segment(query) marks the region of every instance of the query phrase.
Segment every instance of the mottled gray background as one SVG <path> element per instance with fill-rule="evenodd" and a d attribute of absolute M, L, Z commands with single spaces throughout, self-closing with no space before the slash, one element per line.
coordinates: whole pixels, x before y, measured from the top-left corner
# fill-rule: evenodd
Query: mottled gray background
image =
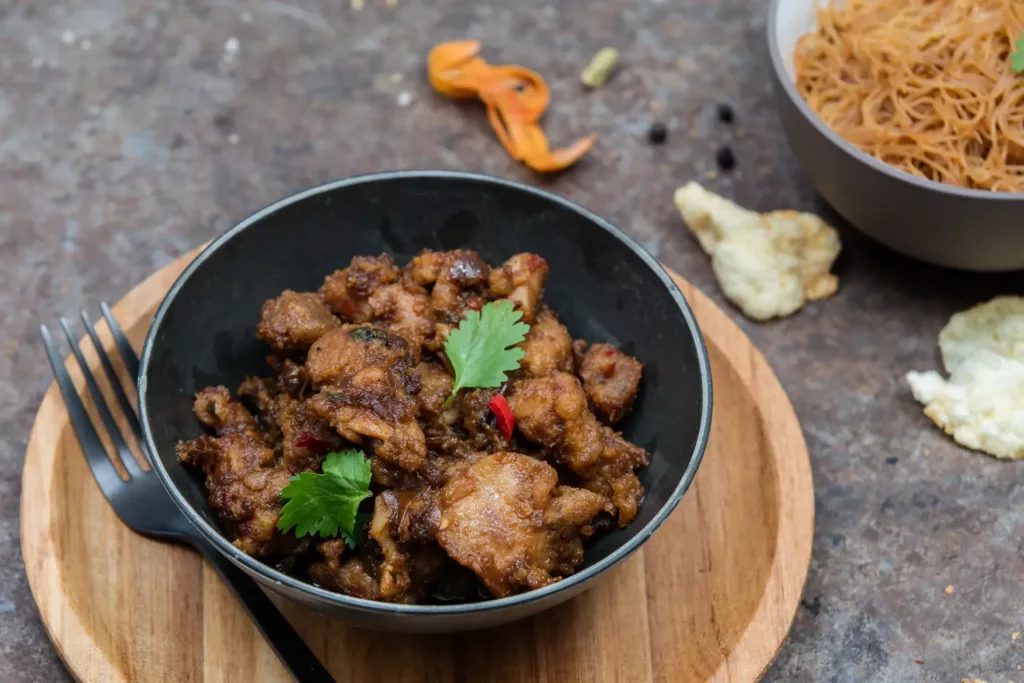
<path fill-rule="evenodd" d="M 749 324 L 722 300 L 704 255 L 682 225 L 670 200 L 675 186 L 713 171 L 715 147 L 730 141 L 739 162 L 734 174 L 704 180 L 710 188 L 753 208 L 821 208 L 784 141 L 772 105 L 765 53 L 763 0 L 514 0 L 505 2 L 370 0 L 358 11 L 345 0 L 134 0 L 0 0 L 0 458 L 0 681 L 64 681 L 68 677 L 41 626 L 24 575 L 17 534 L 21 464 L 32 417 L 50 378 L 37 338 L 37 325 L 104 299 L 115 301 L 146 275 L 277 198 L 328 179 L 380 169 L 454 167 L 541 183 L 614 221 L 718 301 L 745 329 L 775 368 L 792 399 L 808 438 L 816 480 L 817 530 L 810 576 L 796 624 L 767 681 L 959 681 L 962 676 L 1024 683 L 1024 646 L 1012 648 L 1011 632 L 1024 630 L 1024 464 L 1003 463 L 956 448 L 923 417 L 900 378 L 907 370 L 936 366 L 935 337 L 948 315 L 993 294 L 1021 292 L 1020 278 L 958 274 L 919 265 L 883 251 L 845 228 L 839 294 L 781 322 Z M 429 91 L 423 75 L 425 53 L 435 41 L 479 36 L 492 60 L 530 65 L 549 78 L 554 95 L 546 126 L 556 143 L 596 130 L 601 142 L 582 164 L 557 179 L 542 181 L 511 162 L 495 142 L 480 108 L 440 99 Z M 577 85 L 578 72 L 592 53 L 607 44 L 622 50 L 622 69 L 604 89 L 588 95 Z M 654 118 L 670 124 L 668 144 L 653 148 L 644 136 Z M 733 102 L 738 122 L 731 128 L 715 121 L 714 104 Z"/>

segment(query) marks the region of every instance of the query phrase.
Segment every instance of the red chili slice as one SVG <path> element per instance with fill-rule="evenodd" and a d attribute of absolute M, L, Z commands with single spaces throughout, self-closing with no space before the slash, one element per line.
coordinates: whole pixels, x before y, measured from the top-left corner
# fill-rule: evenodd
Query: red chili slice
<path fill-rule="evenodd" d="M 515 424 L 515 418 L 507 401 L 502 395 L 496 394 L 489 402 L 488 406 L 496 417 L 497 425 L 502 434 L 506 440 L 510 440 Z"/>
<path fill-rule="evenodd" d="M 330 443 L 311 433 L 305 433 L 300 435 L 295 442 L 295 446 L 299 448 L 306 448 L 316 453 L 320 454 L 326 452 L 330 447 Z"/>

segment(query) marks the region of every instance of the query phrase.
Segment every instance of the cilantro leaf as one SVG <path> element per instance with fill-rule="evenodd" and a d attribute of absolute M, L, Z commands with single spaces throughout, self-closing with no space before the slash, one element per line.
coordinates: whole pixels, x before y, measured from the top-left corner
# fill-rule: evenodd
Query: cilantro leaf
<path fill-rule="evenodd" d="M 506 373 L 517 369 L 524 352 L 518 348 L 510 348 L 523 341 L 530 326 L 520 320 L 523 313 L 515 309 L 511 301 L 489 302 L 479 311 L 469 311 L 458 327 L 450 332 L 444 346 L 455 373 L 454 387 L 447 403 L 451 402 L 461 388 L 497 387 L 507 380 Z"/>
<path fill-rule="evenodd" d="M 363 541 L 364 529 L 372 518 L 372 514 L 365 512 L 357 512 L 353 529 L 350 533 L 340 529 L 340 534 L 350 548 L 354 549 Z"/>
<path fill-rule="evenodd" d="M 359 504 L 371 495 L 369 489 L 371 474 L 370 464 L 360 450 L 328 453 L 322 467 L 324 473 L 303 472 L 293 477 L 281 492 L 280 497 L 285 501 L 277 527 L 284 533 L 294 528 L 296 537 L 319 534 L 321 538 L 335 537 L 340 534 L 352 548 L 358 543 L 362 530 L 358 513 Z"/>
<path fill-rule="evenodd" d="M 1015 44 L 1016 49 L 1011 55 L 1011 61 L 1013 70 L 1018 73 L 1024 72 L 1024 34 L 1022 34 Z"/>

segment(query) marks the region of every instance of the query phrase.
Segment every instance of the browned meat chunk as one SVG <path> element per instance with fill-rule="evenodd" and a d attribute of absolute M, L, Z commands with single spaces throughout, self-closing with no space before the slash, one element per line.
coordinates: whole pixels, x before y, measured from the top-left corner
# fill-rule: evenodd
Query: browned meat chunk
<path fill-rule="evenodd" d="M 374 291 L 383 286 L 397 282 L 400 272 L 390 255 L 382 254 L 376 257 L 360 256 L 354 257 L 347 268 L 336 271 L 327 277 L 318 292 L 323 301 L 331 311 L 348 321 L 357 323 L 368 322 L 373 319 L 373 311 L 369 300 Z"/>
<path fill-rule="evenodd" d="M 209 494 L 209 502 L 228 526 L 234 530 L 234 545 L 249 555 L 260 558 L 291 552 L 304 543 L 291 535 L 281 535 L 276 528 L 280 515 L 280 492 L 289 481 L 290 473 L 275 460 L 273 450 L 250 433 L 235 432 L 217 438 L 206 436 L 177 444 L 178 459 L 202 470 L 207 475 L 206 484 Z"/>
<path fill-rule="evenodd" d="M 522 253 L 513 256 L 500 268 L 492 270 L 489 281 L 491 295 L 495 298 L 507 299 L 513 302 L 517 308 L 523 312 L 524 322 L 532 323 L 536 313 L 548 272 L 548 264 L 541 256 L 528 253 Z"/>
<path fill-rule="evenodd" d="M 395 389 L 407 394 L 416 393 L 418 386 L 415 375 L 410 371 L 413 365 L 411 352 L 407 342 L 401 337 L 371 326 L 345 325 L 321 338 L 310 350 L 305 365 L 310 379 L 316 389 L 329 386 L 336 387 L 343 385 L 348 378 L 370 368 L 380 368 L 395 385 Z"/>
<path fill-rule="evenodd" d="M 384 417 L 372 408 L 350 402 L 353 396 L 358 397 L 362 395 L 325 391 L 309 400 L 308 405 L 315 413 L 327 421 L 345 438 L 355 443 L 363 443 L 368 437 L 371 441 L 374 454 L 379 458 L 406 471 L 416 471 L 422 467 L 426 458 L 426 445 L 423 430 L 412 416 L 397 418 Z"/>
<path fill-rule="evenodd" d="M 360 555 L 342 559 L 347 547 L 345 541 L 340 539 L 334 539 L 321 543 L 317 548 L 324 558 L 322 562 L 312 564 L 309 568 L 310 577 L 318 585 L 356 597 L 371 600 L 380 600 L 379 570 L 368 558 Z"/>
<path fill-rule="evenodd" d="M 644 366 L 639 361 L 608 344 L 601 343 L 593 345 L 587 350 L 585 341 L 577 340 L 573 347 L 578 372 L 583 382 L 585 390 L 597 415 L 608 424 L 615 424 L 630 411 L 638 389 Z"/>
<path fill-rule="evenodd" d="M 286 289 L 278 298 L 268 300 L 264 303 L 257 329 L 257 336 L 278 351 L 305 351 L 319 338 L 329 331 L 338 327 L 340 323 L 323 304 L 315 293 L 298 293 Z"/>
<path fill-rule="evenodd" d="M 426 489 L 421 491 L 407 492 L 384 491 L 375 498 L 374 511 L 368 536 L 377 542 L 382 552 L 383 558 L 380 574 L 380 591 L 382 599 L 393 600 L 405 594 L 413 584 L 411 573 L 410 553 L 421 549 L 409 547 L 432 543 L 440 519 L 434 490 Z"/>
<path fill-rule="evenodd" d="M 444 252 L 436 252 L 427 250 L 416 256 L 407 267 L 408 273 L 415 282 L 423 286 L 431 286 L 431 301 L 437 322 L 433 339 L 428 340 L 427 347 L 434 351 L 440 351 L 452 328 L 456 327 L 469 310 L 479 310 L 487 301 L 490 269 L 477 252 L 472 250 L 456 250 Z"/>
<path fill-rule="evenodd" d="M 578 379 L 566 373 L 556 373 L 545 378 L 523 380 L 515 384 L 509 400 L 520 433 L 529 440 L 539 444 L 553 452 L 571 469 L 583 478 L 586 487 L 608 497 L 611 505 L 609 512 L 617 510 L 619 526 L 625 526 L 635 517 L 637 506 L 643 495 L 643 489 L 632 470 L 647 465 L 647 452 L 622 438 L 620 434 L 601 424 L 588 409 L 586 395 Z"/>
<path fill-rule="evenodd" d="M 496 418 L 489 405 L 492 398 L 501 390 L 496 388 L 461 390 L 458 400 L 462 417 L 462 427 L 466 434 L 466 442 L 475 450 L 494 452 L 508 450 L 509 442 L 498 428 Z"/>
<path fill-rule="evenodd" d="M 525 455 L 513 453 L 498 453 L 485 456 L 456 475 L 443 489 L 437 540 L 453 559 L 474 571 L 492 594 L 501 597 L 544 586 L 572 573 L 584 557 L 580 532 L 603 507 L 605 498 L 588 491 L 557 486 L 559 476 L 550 465 Z"/>
<path fill-rule="evenodd" d="M 528 377 L 544 377 L 557 371 L 572 372 L 572 340 L 567 330 L 559 321 L 556 315 L 546 307 L 542 307 L 520 347 L 525 353 L 520 366 Z"/>
<path fill-rule="evenodd" d="M 369 305 L 372 312 L 372 320 L 393 333 L 401 336 L 406 339 L 415 359 L 419 359 L 421 348 L 425 341 L 433 336 L 435 327 L 434 313 L 430 298 L 424 288 L 409 279 L 403 278 L 402 282 L 384 286 L 374 291 L 369 298 Z"/>
<path fill-rule="evenodd" d="M 253 415 L 239 402 L 232 398 L 228 389 L 222 386 L 202 388 L 195 396 L 193 410 L 197 418 L 201 423 L 215 431 L 218 435 L 222 435 L 239 432 L 257 433 L 257 426 Z"/>
<path fill-rule="evenodd" d="M 426 447 L 423 432 L 416 420 L 417 405 L 411 394 L 419 391 L 417 376 L 411 371 L 412 361 L 407 342 L 400 337 L 375 328 L 347 325 L 324 336 L 310 350 L 306 365 L 312 381 L 323 390 L 308 402 L 309 408 L 332 425 L 346 439 L 360 444 L 365 436 L 373 440 L 375 455 L 408 471 L 420 469 L 426 457 Z"/>
<path fill-rule="evenodd" d="M 416 397 L 420 412 L 420 416 L 429 423 L 436 422 L 452 426 L 458 419 L 458 409 L 454 406 L 444 406 L 451 393 L 454 383 L 454 379 L 439 362 L 432 361 L 423 361 L 413 369 L 419 379 L 420 389 Z"/>
<path fill-rule="evenodd" d="M 291 474 L 306 471 L 315 472 L 319 471 L 326 453 L 341 450 L 344 446 L 344 440 L 335 429 L 304 402 L 296 400 L 285 394 L 280 394 L 275 401 L 275 411 L 281 435 L 281 453 L 284 465 Z"/>

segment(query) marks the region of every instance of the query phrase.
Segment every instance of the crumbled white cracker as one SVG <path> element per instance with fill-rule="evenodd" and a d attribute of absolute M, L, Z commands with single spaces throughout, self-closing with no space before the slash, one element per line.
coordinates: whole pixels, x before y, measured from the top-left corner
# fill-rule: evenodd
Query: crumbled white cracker
<path fill-rule="evenodd" d="M 711 257 L 713 270 L 726 297 L 735 304 L 750 318 L 761 321 L 791 315 L 808 301 L 830 296 L 838 290 L 838 278 L 829 272 L 841 249 L 838 233 L 816 215 L 791 211 L 777 211 L 761 214 L 747 210 L 726 199 L 708 191 L 694 181 L 675 191 L 674 201 L 684 220 L 703 248 Z"/>
<path fill-rule="evenodd" d="M 999 297 L 953 316 L 939 335 L 939 345 L 949 378 L 945 379 L 937 371 L 909 372 L 906 377 L 915 398 L 924 405 L 924 413 L 959 444 L 1001 459 L 1018 460 L 1024 458 L 1024 297 Z"/>

